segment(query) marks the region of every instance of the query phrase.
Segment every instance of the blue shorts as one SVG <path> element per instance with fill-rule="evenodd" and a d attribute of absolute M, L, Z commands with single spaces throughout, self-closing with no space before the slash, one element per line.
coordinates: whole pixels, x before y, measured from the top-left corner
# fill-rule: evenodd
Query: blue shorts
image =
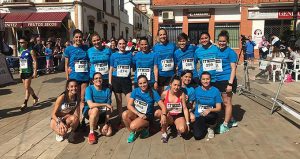
<path fill-rule="evenodd" d="M 248 58 L 253 59 L 254 57 L 254 53 L 250 53 L 252 54 L 246 54 L 247 59 L 250 59 Z"/>

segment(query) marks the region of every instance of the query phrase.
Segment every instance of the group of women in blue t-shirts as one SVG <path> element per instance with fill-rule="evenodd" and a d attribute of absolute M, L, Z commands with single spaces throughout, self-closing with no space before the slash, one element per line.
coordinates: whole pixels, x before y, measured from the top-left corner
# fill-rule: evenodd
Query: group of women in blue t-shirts
<path fill-rule="evenodd" d="M 151 49 L 147 38 L 142 37 L 139 42 L 140 50 L 136 52 L 126 51 L 126 40 L 120 37 L 117 41 L 118 52 L 102 46 L 99 35 L 95 34 L 91 36 L 93 47 L 88 48 L 82 44 L 82 33 L 79 29 L 73 32 L 73 46 L 67 47 L 64 54 L 66 75 L 68 81 L 66 87 L 65 92 L 58 97 L 52 114 L 51 127 L 56 133 L 56 139 L 61 142 L 67 134 L 67 129 L 72 128 L 68 140 L 72 142 L 77 127 L 82 119 L 88 118 L 90 130 L 87 143 L 92 144 L 98 142 L 94 131 L 99 127 L 100 135 L 111 136 L 113 131 L 110 120 L 113 108 L 111 98 L 111 92 L 115 95 L 117 109 L 120 120 L 120 125 L 124 125 L 129 131 L 128 143 L 133 142 L 137 137 L 144 138 L 149 137 L 149 129 L 155 120 L 160 120 L 161 130 L 161 141 L 167 143 L 169 138 L 168 129 L 172 128 L 177 130 L 178 136 L 184 136 L 191 131 L 196 140 L 204 138 L 207 133 L 208 138 L 213 138 L 216 130 L 219 133 L 226 133 L 231 127 L 238 126 L 232 115 L 232 95 L 236 90 L 237 84 L 235 76 L 236 72 L 237 54 L 228 46 L 229 38 L 227 31 L 222 31 L 218 36 L 218 46 L 212 44 L 209 33 L 203 32 L 200 36 L 200 47 L 188 43 L 188 36 L 184 33 L 179 34 L 177 47 L 174 43 L 168 41 L 166 29 L 158 29 L 158 41 Z M 225 109 L 224 121 L 217 126 L 218 113 L 222 108 L 222 104 Z M 122 103 L 122 94 L 126 96 L 127 110 L 123 111 Z M 131 75 L 134 71 L 133 81 Z"/>

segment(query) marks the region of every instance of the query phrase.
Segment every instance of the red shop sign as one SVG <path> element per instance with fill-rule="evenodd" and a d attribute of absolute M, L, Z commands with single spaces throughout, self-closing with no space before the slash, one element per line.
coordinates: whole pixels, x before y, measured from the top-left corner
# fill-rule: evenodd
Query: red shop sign
<path fill-rule="evenodd" d="M 293 11 L 278 11 L 278 19 L 293 19 Z M 298 10 L 297 18 L 300 19 L 300 13 Z"/>

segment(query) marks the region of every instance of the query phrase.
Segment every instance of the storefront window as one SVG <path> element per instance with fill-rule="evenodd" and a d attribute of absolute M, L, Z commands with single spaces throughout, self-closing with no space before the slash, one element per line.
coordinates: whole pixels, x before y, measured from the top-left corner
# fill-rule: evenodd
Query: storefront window
<path fill-rule="evenodd" d="M 227 30 L 229 34 L 229 43 L 228 45 L 232 48 L 239 48 L 240 40 L 239 42 L 240 32 L 240 27 L 239 23 L 216 23 L 215 28 L 215 42 L 217 42 L 218 36 L 219 33 L 223 30 Z"/>
<path fill-rule="evenodd" d="M 264 34 L 269 40 L 272 35 L 275 35 L 281 38 L 286 31 L 290 29 L 291 21 L 289 20 L 265 20 L 265 25 Z"/>

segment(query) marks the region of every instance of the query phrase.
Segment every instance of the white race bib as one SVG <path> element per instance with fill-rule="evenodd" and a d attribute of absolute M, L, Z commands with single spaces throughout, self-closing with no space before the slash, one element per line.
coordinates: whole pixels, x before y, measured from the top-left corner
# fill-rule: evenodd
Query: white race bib
<path fill-rule="evenodd" d="M 148 105 L 147 103 L 141 100 L 136 99 L 135 101 L 134 99 L 134 105 L 137 111 L 143 114 L 146 114 L 147 113 Z"/>
<path fill-rule="evenodd" d="M 107 74 L 108 74 L 109 70 L 108 67 L 108 63 L 96 63 L 95 65 L 94 63 L 95 71 L 96 72 L 100 72 L 102 75 Z"/>
<path fill-rule="evenodd" d="M 215 61 L 216 67 L 216 71 L 219 72 L 223 72 L 222 63 L 222 59 L 216 59 Z"/>
<path fill-rule="evenodd" d="M 76 61 L 75 64 L 75 72 L 88 72 L 88 62 L 85 60 L 78 60 L 80 61 Z"/>
<path fill-rule="evenodd" d="M 194 59 L 192 58 L 186 58 L 188 59 L 183 59 L 182 62 L 182 66 L 183 70 L 194 70 L 195 66 L 194 65 Z"/>
<path fill-rule="evenodd" d="M 198 105 L 198 113 L 200 114 L 204 112 L 204 110 L 211 108 L 210 106 L 206 105 Z"/>
<path fill-rule="evenodd" d="M 128 77 L 130 73 L 130 66 L 128 65 L 118 65 L 117 68 L 117 77 Z"/>
<path fill-rule="evenodd" d="M 174 69 L 174 63 L 173 59 L 166 59 L 161 61 L 162 65 L 162 71 L 170 71 Z"/>
<path fill-rule="evenodd" d="M 268 49 L 269 48 L 263 47 L 262 50 L 264 52 L 266 52 Z"/>
<path fill-rule="evenodd" d="M 215 59 L 206 59 L 202 60 L 203 67 L 203 71 L 211 71 L 216 69 L 216 66 Z"/>
<path fill-rule="evenodd" d="M 149 68 L 137 68 L 137 77 L 139 77 L 141 75 L 145 75 L 146 76 L 148 80 L 152 80 L 150 79 L 151 77 L 151 69 Z"/>
<path fill-rule="evenodd" d="M 182 107 L 181 103 L 167 103 L 167 108 L 168 112 L 172 115 L 173 114 L 178 114 L 182 113 Z"/>
<path fill-rule="evenodd" d="M 27 69 L 28 67 L 27 59 L 20 59 L 19 63 L 20 61 L 20 69 Z"/>

